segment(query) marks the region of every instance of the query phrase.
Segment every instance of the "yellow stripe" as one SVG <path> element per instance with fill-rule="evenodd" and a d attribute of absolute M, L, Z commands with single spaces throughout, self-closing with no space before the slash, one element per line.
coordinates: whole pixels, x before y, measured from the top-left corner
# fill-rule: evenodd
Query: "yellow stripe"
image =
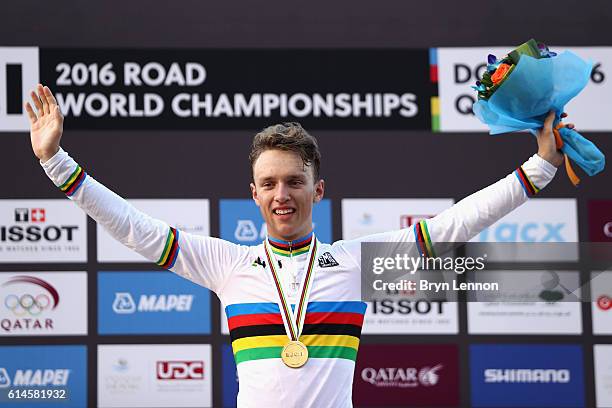
<path fill-rule="evenodd" d="M 238 339 L 232 342 L 232 347 L 234 353 L 247 349 L 266 347 L 283 347 L 290 341 L 286 335 L 272 335 L 270 336 L 255 336 Z M 359 345 L 359 338 L 346 335 L 304 335 L 299 338 L 306 346 L 339 346 L 357 349 Z"/>
<path fill-rule="evenodd" d="M 309 246 L 295 250 L 293 250 L 293 252 L 288 251 L 290 250 L 285 250 L 281 249 L 271 246 L 272 251 L 276 254 L 288 256 L 290 256 L 292 253 L 295 257 L 295 255 L 299 255 L 308 252 L 310 248 L 310 246 Z"/>
<path fill-rule="evenodd" d="M 539 190 L 531 180 L 527 174 L 521 166 L 521 168 L 525 177 L 536 193 L 540 191 Z"/>
<path fill-rule="evenodd" d="M 79 166 L 75 171 L 70 179 L 65 182 L 60 188 L 62 191 L 66 191 L 81 173 L 83 171 L 81 167 Z"/>
<path fill-rule="evenodd" d="M 439 101 L 439 97 L 433 96 L 435 97 L 431 97 L 431 114 L 432 116 L 436 116 L 440 114 L 440 110 L 439 105 L 440 107 Z"/>
<path fill-rule="evenodd" d="M 435 257 L 431 243 L 431 239 L 429 235 L 425 221 L 426 220 L 421 220 L 423 221 L 420 221 L 422 229 L 423 234 L 425 239 L 424 242 L 427 248 L 428 256 L 429 257 Z"/>
<path fill-rule="evenodd" d="M 165 253 L 163 253 L 161 258 L 160 259 L 156 264 L 161 265 L 165 263 L 171 251 L 171 248 L 173 244 L 175 237 L 170 228 L 170 230 L 169 235 L 167 239 L 167 244 L 165 249 Z"/>

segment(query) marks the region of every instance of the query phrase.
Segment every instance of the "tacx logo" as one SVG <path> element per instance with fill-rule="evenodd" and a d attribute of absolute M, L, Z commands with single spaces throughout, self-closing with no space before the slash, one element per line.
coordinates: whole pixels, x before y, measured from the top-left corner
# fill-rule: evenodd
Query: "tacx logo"
<path fill-rule="evenodd" d="M 11 380 L 6 369 L 4 367 L 0 367 L 0 388 L 6 388 L 11 386 Z"/>
<path fill-rule="evenodd" d="M 486 369 L 484 372 L 484 378 L 486 383 L 569 383 L 571 379 L 570 370 L 566 369 Z"/>
<path fill-rule="evenodd" d="M 411 226 L 417 223 L 422 220 L 431 218 L 434 216 L 432 215 L 400 215 L 400 227 L 401 229 L 410 227 Z"/>
<path fill-rule="evenodd" d="M 188 294 L 171 294 L 149 295 L 141 295 L 137 304 L 134 300 L 131 294 L 127 292 L 116 292 L 112 307 L 114 312 L 118 314 L 131 314 L 137 312 L 190 312 L 193 301 L 194 295 Z"/>
<path fill-rule="evenodd" d="M 597 298 L 597 306 L 600 310 L 605 311 L 612 309 L 612 299 L 611 297 L 606 295 L 602 295 Z"/>
<path fill-rule="evenodd" d="M 390 367 L 377 369 L 369 367 L 362 370 L 361 374 L 362 380 L 367 382 L 377 387 L 412 388 L 422 386 L 428 387 L 437 385 L 440 377 L 439 371 L 443 368 L 443 364 L 438 364 L 432 367 L 428 366 L 419 369 L 415 368 L 400 368 Z"/>
<path fill-rule="evenodd" d="M 156 364 L 156 372 L 158 380 L 204 380 L 204 361 L 158 361 Z"/>
<path fill-rule="evenodd" d="M 330 252 L 326 252 L 319 256 L 318 261 L 320 267 L 322 268 L 339 266 L 338 262 L 333 257 Z"/>
<path fill-rule="evenodd" d="M 483 230 L 479 235 L 479 240 L 483 242 L 565 242 L 564 233 L 565 223 L 542 223 L 531 222 L 522 224 L 516 223 L 502 223 L 494 227 Z"/>
<path fill-rule="evenodd" d="M 264 239 L 266 235 L 266 225 L 264 222 L 259 230 L 254 221 L 250 220 L 239 219 L 237 223 L 234 233 L 235 239 L 239 241 L 245 241 L 252 242 Z"/>

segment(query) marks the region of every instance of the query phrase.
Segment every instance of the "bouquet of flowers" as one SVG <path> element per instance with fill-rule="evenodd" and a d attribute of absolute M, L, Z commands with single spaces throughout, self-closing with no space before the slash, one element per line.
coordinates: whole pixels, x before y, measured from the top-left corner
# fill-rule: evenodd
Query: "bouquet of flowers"
<path fill-rule="evenodd" d="M 478 92 L 478 100 L 473 106 L 473 111 L 480 121 L 489 126 L 490 134 L 495 134 L 527 130 L 534 134 L 542 126 L 549 111 L 554 110 L 557 114 L 553 131 L 555 135 L 557 148 L 564 153 L 566 168 L 569 178 L 576 186 L 580 181 L 571 167 L 570 158 L 590 176 L 600 173 L 605 165 L 605 158 L 602 152 L 591 142 L 574 130 L 566 127 L 560 120 L 565 105 L 581 91 L 588 84 L 593 64 L 583 60 L 572 52 L 566 51 L 558 55 L 550 51 L 546 45 L 537 43 L 533 38 L 499 60 L 493 55 L 488 56 L 487 70 L 473 88 Z"/>

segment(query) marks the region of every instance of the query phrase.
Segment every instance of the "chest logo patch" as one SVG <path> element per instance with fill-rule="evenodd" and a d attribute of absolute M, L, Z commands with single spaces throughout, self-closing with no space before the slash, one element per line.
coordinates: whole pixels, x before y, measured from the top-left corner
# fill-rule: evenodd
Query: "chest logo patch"
<path fill-rule="evenodd" d="M 339 266 L 338 262 L 333 257 L 330 252 L 326 252 L 319 256 L 318 261 L 320 267 L 322 268 Z"/>

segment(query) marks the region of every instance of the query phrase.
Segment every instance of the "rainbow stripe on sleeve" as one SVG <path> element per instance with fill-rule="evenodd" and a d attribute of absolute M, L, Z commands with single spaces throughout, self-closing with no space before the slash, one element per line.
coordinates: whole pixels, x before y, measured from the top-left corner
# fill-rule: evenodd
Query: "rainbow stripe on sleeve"
<path fill-rule="evenodd" d="M 529 178 L 521 165 L 513 172 L 518 179 L 521 185 L 525 191 L 528 197 L 530 197 L 536 194 L 540 191 L 535 185 Z"/>
<path fill-rule="evenodd" d="M 180 250 L 179 243 L 179 232 L 177 229 L 170 227 L 170 231 L 169 231 L 164 249 L 160 258 L 157 262 L 157 266 L 158 265 L 165 269 L 171 269 L 174 265 L 176 261 L 178 254 Z"/>
<path fill-rule="evenodd" d="M 66 194 L 69 197 L 73 196 L 76 192 L 82 185 L 84 181 L 87 176 L 87 174 L 80 165 L 77 165 L 76 169 L 71 175 L 66 182 L 59 186 L 60 190 Z"/>
<path fill-rule="evenodd" d="M 414 225 L 414 234 L 417 247 L 421 256 L 426 257 L 435 257 L 435 253 L 433 247 L 430 235 L 427 226 L 426 220 L 422 220 Z"/>
<path fill-rule="evenodd" d="M 341 358 L 355 361 L 357 354 L 363 321 L 367 305 L 360 301 L 341 301 L 339 302 L 309 302 L 307 308 L 303 329 L 300 339 L 308 348 L 309 358 Z M 275 358 L 280 359 L 282 348 L 289 341 L 277 303 L 246 303 L 227 305 L 226 311 L 236 365 L 246 361 Z"/>

